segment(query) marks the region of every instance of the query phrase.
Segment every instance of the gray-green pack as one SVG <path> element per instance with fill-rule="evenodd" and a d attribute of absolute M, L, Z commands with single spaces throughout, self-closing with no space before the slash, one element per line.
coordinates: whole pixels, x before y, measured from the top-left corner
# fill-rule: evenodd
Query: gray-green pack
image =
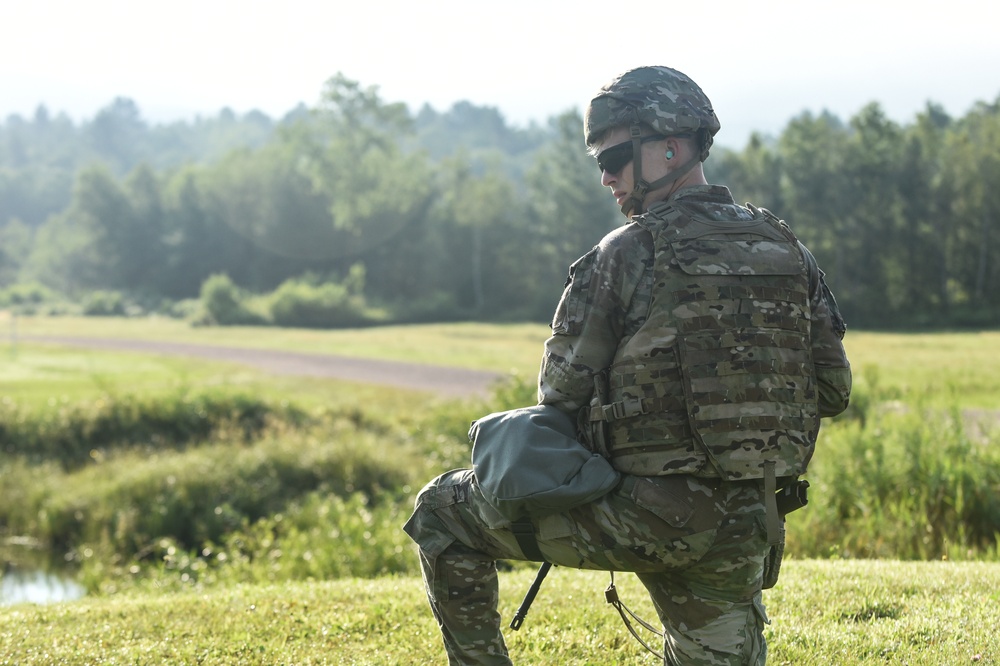
<path fill-rule="evenodd" d="M 473 443 L 472 460 L 476 478 L 486 498 L 499 514 L 511 522 L 526 518 L 539 518 L 590 502 L 612 490 L 619 482 L 619 474 L 604 457 L 587 449 L 577 440 L 575 422 L 555 407 L 540 405 L 489 414 L 475 421 L 468 434 Z"/>

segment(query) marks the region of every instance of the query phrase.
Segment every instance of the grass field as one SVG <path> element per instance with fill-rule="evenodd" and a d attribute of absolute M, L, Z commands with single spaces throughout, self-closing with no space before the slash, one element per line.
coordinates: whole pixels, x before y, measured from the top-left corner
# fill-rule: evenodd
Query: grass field
<path fill-rule="evenodd" d="M 379 578 L 234 586 L 210 591 L 97 598 L 48 606 L 22 606 L 0 610 L 0 664 L 175 664 L 264 665 L 287 664 L 429 665 L 445 663 L 435 623 L 427 608 L 419 579 L 412 577 Z M 772 623 L 768 629 L 769 663 L 806 666 L 899 664 L 937 666 L 1000 663 L 1000 646 L 995 632 L 1000 623 L 1000 569 L 997 565 L 858 561 L 791 561 L 780 584 L 765 600 Z M 656 663 L 629 635 L 603 597 L 608 574 L 553 569 L 521 629 L 504 633 L 514 663 L 547 666 L 638 665 Z M 501 614 L 510 619 L 533 575 L 529 569 L 501 574 Z M 627 574 L 615 577 L 620 595 L 633 610 L 647 618 L 655 617 L 637 580 Z"/>
<path fill-rule="evenodd" d="M 72 503 L 119 476 L 112 498 L 121 503 L 128 476 L 139 494 L 165 469 L 178 478 L 177 493 L 192 492 L 180 482 L 185 469 L 197 467 L 210 486 L 230 468 L 252 470 L 269 455 L 288 467 L 301 457 L 305 466 L 352 469 L 369 460 L 339 457 L 337 436 L 367 451 L 399 439 L 395 424 L 371 421 L 380 412 L 416 422 L 428 412 L 427 395 L 327 380 L 272 377 L 234 365 L 130 353 L 99 352 L 28 342 L 29 335 L 121 337 L 285 349 L 466 366 L 533 377 L 547 329 L 544 325 L 477 325 L 425 326 L 333 332 L 274 329 L 193 329 L 177 321 L 64 318 L 11 318 L 0 313 L 0 406 L 22 405 L 20 413 L 64 412 L 71 406 L 130 396 L 153 400 L 179 391 L 240 391 L 317 410 L 331 407 L 372 412 L 357 419 L 361 427 L 300 432 L 280 431 L 249 447 L 227 440 L 217 445 L 166 452 L 146 461 L 138 450 L 62 476 L 47 468 L 0 467 L 0 493 L 15 480 L 9 474 L 45 473 L 26 487 L 72 493 Z M 0 607 L 0 664 L 440 664 L 445 658 L 412 561 L 407 572 L 369 577 L 289 579 L 275 560 L 265 569 L 247 568 L 244 580 L 233 574 L 183 581 L 196 567 L 182 568 L 164 553 L 164 566 L 130 588 L 119 580 L 91 585 L 92 595 L 72 603 Z M 899 561 L 895 559 L 797 559 L 793 551 L 777 587 L 766 593 L 771 664 L 1000 664 L 1000 565 L 995 561 Z M 911 335 L 849 332 L 847 344 L 862 393 L 887 401 L 894 419 L 905 404 L 946 411 L 956 406 L 995 418 L 1000 399 L 1000 332 Z M 608 575 L 555 569 L 520 632 L 505 632 L 516 664 L 653 664 L 602 599 Z M 286 541 L 284 560 L 321 549 L 349 552 L 354 560 L 410 546 L 399 534 L 397 513 L 352 504 L 332 504 L 316 494 L 311 500 L 321 514 L 339 507 L 389 523 L 344 525 L 336 538 L 309 531 L 308 515 L 296 533 L 302 552 Z M 406 455 L 376 450 L 372 463 L 419 480 L 466 455 L 454 435 L 435 435 L 436 423 L 461 434 L 469 411 L 490 406 L 436 404 L 435 409 L 456 413 L 455 425 L 434 414 L 411 431 L 404 427 Z M 895 424 L 887 420 L 861 427 L 849 424 L 830 428 L 830 439 L 845 456 Z M 501 572 L 502 614 L 508 622 L 534 574 L 532 566 Z M 865 498 L 859 524 L 876 534 L 893 532 L 913 517 L 887 504 L 872 511 Z M 244 529 L 240 539 L 260 538 L 260 552 L 276 558 L 270 540 L 296 517 L 290 508 L 284 517 Z M 638 582 L 628 575 L 615 578 L 624 601 L 646 618 L 655 617 Z M 947 465 L 937 476 L 993 471 L 995 453 L 984 450 L 967 471 Z M 887 452 L 859 474 L 903 464 L 905 456 L 886 435 Z M 988 503 L 1000 495 L 1000 485 L 986 478 L 978 494 Z M 906 482 L 887 475 L 887 492 L 908 495 Z M 929 456 L 937 440 L 932 428 L 921 450 Z M 836 457 L 822 461 L 821 472 L 838 466 Z M 151 502 L 167 491 L 151 490 Z M 980 451 L 963 440 L 964 451 Z"/>
<path fill-rule="evenodd" d="M 436 324 L 342 330 L 289 329 L 252 327 L 193 327 L 182 321 L 163 318 L 128 319 L 87 317 L 23 317 L 18 317 L 13 327 L 17 336 L 50 335 L 141 339 L 297 351 L 394 360 L 506 372 L 513 370 L 537 373 L 541 345 L 547 336 L 548 327 L 538 324 L 495 325 L 474 323 Z M 0 314 L 0 340 L 10 340 L 11 316 Z"/>
<path fill-rule="evenodd" d="M 396 360 L 517 373 L 531 378 L 537 373 L 542 346 L 549 332 L 545 324 L 494 325 L 471 323 L 393 327 L 332 331 L 247 327 L 195 328 L 181 321 L 161 318 L 130 319 L 85 317 L 18 317 L 14 324 L 10 313 L 0 313 L 0 355 L 5 337 L 8 355 L 12 353 L 12 338 L 48 335 L 144 339 L 286 350 Z M 857 377 L 878 381 L 908 391 L 921 391 L 941 401 L 959 398 L 964 407 L 998 409 L 1000 398 L 1000 331 L 923 334 L 878 333 L 849 331 L 844 341 Z M 90 363 L 98 375 L 106 370 L 106 359 Z"/>

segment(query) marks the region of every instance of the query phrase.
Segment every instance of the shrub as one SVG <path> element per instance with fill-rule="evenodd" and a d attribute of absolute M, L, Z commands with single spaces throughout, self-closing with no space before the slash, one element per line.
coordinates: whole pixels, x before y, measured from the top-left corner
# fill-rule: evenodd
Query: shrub
<path fill-rule="evenodd" d="M 328 409 L 308 417 L 295 406 L 282 405 L 282 411 L 239 395 L 211 394 L 208 399 L 168 400 L 157 410 L 157 401 L 118 402 L 110 408 L 110 428 L 60 427 L 74 422 L 41 418 L 58 441 L 66 442 L 83 433 L 105 437 L 119 429 L 129 433 L 159 431 L 156 441 L 126 439 L 119 445 L 90 450 L 83 465 L 68 470 L 43 457 L 31 462 L 25 455 L 7 455 L 0 463 L 0 529 L 35 538 L 59 554 L 69 551 L 73 560 L 87 560 L 96 552 L 108 561 L 148 563 L 164 538 L 175 547 L 198 552 L 206 542 L 219 543 L 255 524 L 283 513 L 310 492 L 345 498 L 357 494 L 371 498 L 408 492 L 412 473 L 423 468 L 412 444 L 376 412 L 366 414 Z M 194 422 L 204 439 L 196 447 L 170 446 L 170 440 L 193 437 L 186 423 L 192 413 L 215 429 Z M 76 447 L 81 456 L 88 449 L 85 445 Z M 155 419 L 142 418 L 147 411 L 155 414 Z M 181 418 L 166 417 L 181 410 Z M 6 443 L 10 431 L 0 433 Z M 16 416 L 8 422 L 23 421 Z"/>
<path fill-rule="evenodd" d="M 340 496 L 321 491 L 312 491 L 289 503 L 283 511 L 240 526 L 223 534 L 219 540 L 206 542 L 196 549 L 188 549 L 169 536 L 156 540 L 146 549 L 143 560 L 117 558 L 107 542 L 86 547 L 77 553 L 81 581 L 89 590 L 111 593 L 137 587 L 161 591 L 244 583 L 331 579 L 339 577 L 370 577 L 399 573 L 416 574 L 418 567 L 412 544 L 400 527 L 409 515 L 411 503 L 359 493 Z"/>
<path fill-rule="evenodd" d="M 33 283 L 17 283 L 0 290 L 0 307 L 14 307 L 27 313 L 35 312 L 42 304 L 55 304 L 61 300 L 52 290 L 40 284 Z"/>
<path fill-rule="evenodd" d="M 248 297 L 226 274 L 215 274 L 206 279 L 201 288 L 200 295 L 206 322 L 221 325 L 257 325 L 267 323 L 265 318 L 251 310 L 246 303 Z"/>
<path fill-rule="evenodd" d="M 997 553 L 1000 536 L 1000 434 L 995 423 L 973 436 L 970 421 L 957 408 L 947 411 L 926 408 L 917 403 L 882 402 L 877 410 L 870 408 L 866 419 L 840 421 L 823 429 L 808 476 L 811 484 L 809 507 L 788 517 L 789 552 L 806 557 L 824 556 L 911 559 L 976 559 Z"/>
<path fill-rule="evenodd" d="M 354 327 L 371 323 L 371 319 L 367 313 L 363 297 L 359 294 L 352 294 L 347 286 L 330 282 L 313 284 L 307 279 L 284 281 L 271 295 L 268 300 L 271 319 L 276 325 L 288 327 L 323 328 Z"/>
<path fill-rule="evenodd" d="M 33 463 L 54 462 L 68 469 L 92 462 L 120 449 L 139 448 L 151 451 L 161 451 L 167 448 L 181 448 L 213 438 L 249 441 L 259 436 L 268 428 L 280 423 L 298 428 L 307 422 L 307 414 L 293 405 L 275 403 L 252 395 L 214 391 L 195 393 L 184 390 L 163 396 L 105 395 L 95 400 L 76 404 L 59 404 L 56 409 L 33 412 L 26 411 L 11 403 L 0 403 L 0 442 L 4 454 L 22 456 Z"/>
<path fill-rule="evenodd" d="M 358 430 L 350 419 L 340 419 L 321 428 L 301 432 L 285 431 L 249 444 L 233 441 L 186 449 L 150 451 L 136 449 L 103 459 L 97 457 L 90 466 L 58 475 L 35 490 L 24 489 L 15 479 L 3 493 L 18 501 L 17 514 L 5 514 L 10 507 L 0 508 L 0 522 L 61 549 L 79 549 L 83 544 L 108 541 L 119 558 L 140 557 L 157 540 L 168 537 L 184 548 L 197 549 L 206 541 L 220 542 L 229 532 L 284 510 L 289 503 L 314 489 L 342 496 L 360 492 L 371 496 L 408 485 L 414 457 L 383 451 L 377 444 L 380 437 Z M 3 468 L 11 472 L 19 468 L 11 461 Z"/>
<path fill-rule="evenodd" d="M 409 539 L 400 528 L 408 516 L 411 505 L 358 493 L 343 496 L 312 492 L 291 503 L 284 512 L 267 517 L 248 527 L 227 535 L 221 544 L 207 544 L 199 554 L 229 579 L 239 582 L 318 579 L 352 576 L 370 577 L 394 573 L 416 573 L 417 565 Z"/>
<path fill-rule="evenodd" d="M 90 316 L 124 316 L 126 313 L 126 305 L 125 300 L 121 293 L 112 291 L 96 291 L 91 293 L 84 299 L 83 306 L 83 314 Z"/>

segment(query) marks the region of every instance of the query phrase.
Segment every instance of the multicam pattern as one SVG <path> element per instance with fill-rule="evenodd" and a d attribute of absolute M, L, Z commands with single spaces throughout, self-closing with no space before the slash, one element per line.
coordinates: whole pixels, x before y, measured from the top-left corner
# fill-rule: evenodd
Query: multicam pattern
<path fill-rule="evenodd" d="M 763 464 L 774 461 L 778 477 L 802 474 L 813 450 L 819 425 L 815 375 L 809 345 L 811 311 L 805 257 L 791 233 L 762 214 L 754 216 L 736 205 L 691 206 L 676 200 L 672 205 L 655 204 L 650 213 L 635 220 L 652 234 L 654 246 L 654 285 L 648 319 L 630 339 L 619 347 L 609 371 L 610 401 L 624 408 L 602 410 L 599 418 L 610 425 L 610 451 L 614 464 L 623 471 L 641 475 L 688 473 L 737 479 L 763 477 Z"/>
<path fill-rule="evenodd" d="M 537 521 L 534 531 L 545 559 L 563 567 L 635 572 L 646 587 L 663 624 L 665 664 L 701 665 L 763 664 L 766 658 L 761 588 L 774 583 L 780 561 L 770 555 L 762 481 L 696 477 L 709 467 L 706 448 L 723 458 L 745 451 L 752 460 L 769 448 L 784 452 L 784 443 L 763 438 L 750 444 L 731 437 L 733 414 L 758 432 L 801 416 L 802 403 L 818 404 L 819 415 L 834 415 L 847 407 L 851 375 L 841 340 L 846 327 L 811 253 L 781 233 L 738 237 L 732 247 L 685 235 L 672 247 L 650 215 L 613 232 L 573 266 L 553 322 L 539 377 L 539 401 L 580 417 L 581 424 L 620 424 L 623 433 L 594 428 L 591 444 L 596 451 L 620 453 L 634 437 L 645 443 L 629 453 L 636 469 L 656 470 L 651 477 L 627 474 L 618 489 L 593 502 Z M 511 664 L 497 611 L 496 559 L 527 559 L 510 529 L 498 525 L 496 511 L 487 504 L 471 470 L 457 470 L 437 478 L 420 492 L 414 513 L 404 528 L 418 545 L 428 599 L 441 628 L 450 664 Z M 735 204 L 724 186 L 685 187 L 670 203 L 695 216 L 719 222 L 748 221 L 760 216 Z M 742 264 L 755 253 L 802 262 L 780 279 L 757 279 L 769 261 Z M 653 300 L 663 295 L 663 265 L 692 279 L 674 284 L 672 304 Z M 655 331 L 645 323 L 663 306 L 674 319 Z M 720 367 L 755 377 L 753 382 L 723 380 Z M 700 337 L 698 323 L 717 323 L 728 317 L 728 324 Z M 717 418 L 726 424 L 715 441 L 709 431 Z M 731 303 L 749 298 L 754 306 L 746 313 Z M 631 343 L 644 349 L 642 356 L 624 354 Z M 637 418 L 650 411 L 656 414 L 639 429 Z M 792 405 L 790 415 L 770 406 L 775 403 Z M 710 299 L 724 311 L 704 311 Z M 730 351 L 724 362 L 717 357 L 722 348 Z M 624 455 L 611 458 L 623 470 Z M 810 376 L 816 396 L 808 395 Z M 800 367 L 806 357 L 814 369 Z"/>
<path fill-rule="evenodd" d="M 720 130 L 720 123 L 707 96 L 697 84 L 681 72 L 667 67 L 641 67 L 623 73 L 600 89 L 588 106 L 584 120 L 586 145 L 594 145 L 606 131 L 616 126 L 627 124 L 629 116 L 649 125 L 658 133 L 668 135 L 689 133 L 704 129 L 707 141 L 702 160 L 707 157 L 712 138 Z"/>
<path fill-rule="evenodd" d="M 552 323 L 552 335 L 546 343 L 539 378 L 539 402 L 556 406 L 568 413 L 576 413 L 589 406 L 595 391 L 595 381 L 613 365 L 620 347 L 627 346 L 648 317 L 653 296 L 655 255 L 652 233 L 636 221 L 607 235 L 597 247 L 574 264 Z M 809 345 L 818 385 L 819 412 L 821 416 L 833 416 L 846 408 L 851 386 L 851 375 L 842 340 L 846 328 L 835 302 L 812 255 L 802 247 L 808 275 L 810 312 Z M 744 220 L 753 219 L 751 212 L 735 205 L 727 188 L 720 186 L 696 186 L 682 189 L 671 201 L 696 209 L 700 215 L 717 219 L 726 210 Z M 677 387 L 664 389 L 664 398 L 683 395 L 677 361 L 671 353 L 655 351 L 669 349 L 675 344 L 677 331 L 668 329 L 646 332 L 650 340 L 642 344 L 650 349 L 647 372 L 677 379 Z M 693 296 L 701 292 L 701 287 L 690 291 Z"/>
<path fill-rule="evenodd" d="M 562 567 L 636 572 L 650 594 L 665 629 L 665 664 L 710 665 L 763 664 L 766 652 L 762 631 L 766 618 L 760 596 L 766 549 L 762 484 L 751 482 L 732 484 L 683 476 L 652 478 L 628 477 L 618 489 L 594 502 L 540 521 L 535 533 L 546 560 Z M 470 470 L 456 470 L 435 479 L 420 492 L 414 512 L 404 529 L 418 544 L 428 599 L 442 630 L 450 664 L 511 664 L 497 611 L 496 559 L 525 559 L 510 529 L 488 529 L 482 516 L 491 512 Z"/>

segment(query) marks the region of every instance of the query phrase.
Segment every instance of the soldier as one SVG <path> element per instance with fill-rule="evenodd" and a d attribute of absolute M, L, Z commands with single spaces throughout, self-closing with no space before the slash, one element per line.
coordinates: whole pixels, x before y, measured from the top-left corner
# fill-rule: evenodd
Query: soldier
<path fill-rule="evenodd" d="M 703 91 L 684 74 L 666 67 L 642 67 L 625 72 L 598 91 L 585 112 L 585 141 L 628 222 L 573 264 L 546 343 L 539 377 L 539 404 L 552 406 L 579 420 L 579 437 L 623 474 L 615 490 L 581 507 L 536 521 L 532 527 L 540 558 L 509 527 L 489 528 L 497 523 L 471 470 L 448 472 L 423 488 L 405 531 L 418 543 L 426 590 L 452 664 L 510 664 L 497 610 L 496 559 L 543 559 L 560 566 L 635 572 L 647 589 L 664 628 L 664 664 L 764 664 L 767 655 L 762 626 L 768 622 L 760 592 L 775 582 L 785 535 L 774 492 L 803 474 L 813 451 L 821 417 L 833 416 L 847 408 L 852 376 L 842 343 L 846 327 L 814 258 L 784 223 L 766 210 L 736 204 L 726 187 L 707 184 L 702 167 L 720 123 Z"/>

